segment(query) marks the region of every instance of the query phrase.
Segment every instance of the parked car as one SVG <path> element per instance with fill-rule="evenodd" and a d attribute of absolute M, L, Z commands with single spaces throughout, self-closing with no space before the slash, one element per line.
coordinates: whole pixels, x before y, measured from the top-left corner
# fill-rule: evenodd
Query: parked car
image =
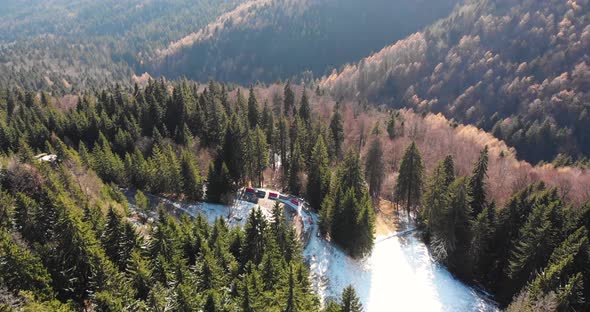
<path fill-rule="evenodd" d="M 270 192 L 269 195 L 269 199 L 274 200 L 276 200 L 279 196 L 279 194 Z"/>
<path fill-rule="evenodd" d="M 256 196 L 259 198 L 264 199 L 266 196 L 266 192 L 262 190 L 257 190 L 256 192 Z"/>

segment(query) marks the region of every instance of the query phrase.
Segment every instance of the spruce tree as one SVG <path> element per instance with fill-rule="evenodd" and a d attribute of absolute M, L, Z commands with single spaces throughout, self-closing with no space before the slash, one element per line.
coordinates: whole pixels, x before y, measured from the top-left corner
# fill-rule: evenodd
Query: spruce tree
<path fill-rule="evenodd" d="M 235 113 L 231 115 L 231 120 L 226 129 L 222 150 L 222 157 L 227 166 L 233 182 L 238 183 L 244 176 L 244 158 L 245 146 L 246 142 L 244 142 L 244 132 L 242 126 L 242 122 Z"/>
<path fill-rule="evenodd" d="M 403 202 L 405 205 L 408 213 L 418 204 L 422 194 L 424 167 L 420 153 L 414 141 L 412 143 L 406 150 L 401 163 L 395 191 L 395 197 L 398 202 Z"/>
<path fill-rule="evenodd" d="M 249 216 L 244 229 L 245 233 L 244 244 L 241 251 L 242 255 L 243 263 L 250 261 L 257 265 L 262 261 L 262 257 L 265 251 L 266 244 L 265 243 L 265 237 L 267 230 L 267 222 L 259 208 L 254 208 L 251 212 Z"/>
<path fill-rule="evenodd" d="M 350 285 L 343 289 L 341 301 L 341 307 L 340 312 L 362 312 L 363 308 L 357 295 L 353 287 Z"/>
<path fill-rule="evenodd" d="M 296 195 L 300 195 L 302 188 L 302 183 L 299 175 L 303 168 L 303 160 L 300 149 L 299 144 L 295 144 L 293 153 L 291 157 L 289 165 L 290 165 L 288 175 L 288 189 L 291 194 Z"/>
<path fill-rule="evenodd" d="M 181 172 L 183 179 L 183 192 L 189 199 L 193 200 L 198 201 L 202 200 L 203 196 L 203 184 L 197 164 L 194 160 L 193 156 L 188 150 L 184 150 L 181 156 Z"/>
<path fill-rule="evenodd" d="M 383 181 L 385 173 L 385 166 L 383 160 L 383 152 L 380 139 L 376 137 L 372 142 L 366 157 L 365 164 L 365 175 L 369 185 L 369 192 L 372 197 L 377 198 L 380 194 Z"/>
<path fill-rule="evenodd" d="M 283 170 L 283 174 L 285 177 L 288 176 L 288 172 L 290 167 L 289 162 L 287 157 L 289 153 L 290 140 L 288 123 L 285 117 L 280 119 L 278 126 L 278 144 L 277 142 L 278 147 L 281 164 Z"/>
<path fill-rule="evenodd" d="M 488 162 L 488 147 L 486 146 L 481 152 L 478 160 L 474 167 L 472 175 L 470 178 L 469 184 L 472 201 L 470 204 L 474 216 L 477 216 L 484 208 L 486 204 L 486 189 L 485 180 L 487 176 Z"/>
<path fill-rule="evenodd" d="M 302 120 L 308 125 L 310 124 L 311 120 L 311 110 L 306 90 L 304 90 L 302 95 L 300 108 L 299 111 L 299 115 Z"/>
<path fill-rule="evenodd" d="M 207 200 L 211 202 L 220 203 L 224 194 L 232 191 L 232 186 L 231 177 L 227 166 L 219 156 L 210 165 L 207 181 L 207 190 L 206 194 Z"/>
<path fill-rule="evenodd" d="M 307 197 L 311 206 L 317 210 L 319 210 L 324 199 L 329 192 L 331 176 L 329 168 L 329 159 L 327 149 L 322 136 L 319 135 L 312 152 L 311 161 L 308 173 L 307 193 Z"/>
<path fill-rule="evenodd" d="M 424 193 L 422 197 L 422 209 L 420 212 L 420 216 L 426 227 L 427 234 L 440 231 L 442 224 L 441 225 L 442 218 L 449 204 L 449 196 L 448 189 L 450 185 L 446 183 L 449 178 L 446 166 L 447 162 L 444 160 L 437 164 L 432 174 L 426 182 Z"/>
<path fill-rule="evenodd" d="M 260 116 L 259 117 L 258 104 L 254 91 L 253 86 L 251 86 L 250 91 L 248 102 L 248 119 L 250 128 L 253 129 L 258 125 Z"/>
<path fill-rule="evenodd" d="M 333 158 L 337 159 L 341 159 L 342 155 L 342 145 L 344 141 L 344 130 L 342 122 L 342 117 L 338 109 L 336 108 L 330 122 L 330 131 L 331 139 L 333 143 Z"/>

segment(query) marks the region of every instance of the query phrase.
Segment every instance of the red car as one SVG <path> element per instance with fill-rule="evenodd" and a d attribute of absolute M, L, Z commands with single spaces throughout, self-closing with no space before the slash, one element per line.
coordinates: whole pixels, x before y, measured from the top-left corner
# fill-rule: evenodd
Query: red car
<path fill-rule="evenodd" d="M 255 190 L 253 188 L 249 188 L 249 187 L 245 189 L 245 193 L 255 193 Z"/>
<path fill-rule="evenodd" d="M 269 193 L 269 199 L 277 199 L 279 195 L 276 193 Z"/>
<path fill-rule="evenodd" d="M 290 202 L 295 205 L 298 206 L 299 206 L 300 203 L 298 203 L 300 202 L 294 199 L 291 199 Z"/>

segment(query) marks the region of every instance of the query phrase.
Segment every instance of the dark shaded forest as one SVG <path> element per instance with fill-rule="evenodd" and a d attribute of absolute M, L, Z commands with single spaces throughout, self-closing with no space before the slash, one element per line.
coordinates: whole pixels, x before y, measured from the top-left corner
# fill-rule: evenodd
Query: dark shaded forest
<path fill-rule="evenodd" d="M 145 70 L 155 75 L 164 75 L 171 78 L 182 77 L 198 80 L 214 79 L 247 84 L 259 81 L 270 82 L 309 72 L 301 77 L 319 76 L 347 62 L 355 61 L 434 22 L 450 13 L 457 0 L 432 1 L 382 0 L 360 1 L 356 0 L 290 1 L 253 1 L 253 6 L 229 13 L 208 28 L 185 38 L 173 45 L 155 60 L 146 62 Z"/>

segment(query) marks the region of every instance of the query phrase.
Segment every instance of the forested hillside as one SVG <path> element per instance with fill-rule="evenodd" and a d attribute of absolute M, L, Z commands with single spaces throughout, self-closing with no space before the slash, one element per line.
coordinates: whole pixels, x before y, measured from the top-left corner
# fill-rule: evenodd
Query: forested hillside
<path fill-rule="evenodd" d="M 201 222 L 176 221 L 163 211 L 155 222 L 133 226 L 124 217 L 132 217 L 118 188 L 136 189 L 180 200 L 226 203 L 241 185 L 267 186 L 306 198 L 319 214 L 321 234 L 351 256 L 359 258 L 370 253 L 374 243 L 375 221 L 374 202 L 384 196 L 415 215 L 433 249 L 434 256 L 465 281 L 480 281 L 505 306 L 522 291 L 514 306 L 550 303 L 560 307 L 586 307 L 581 297 L 588 292 L 586 247 L 590 174 L 580 168 L 547 166 L 535 167 L 515 159 L 514 150 L 475 127 L 454 124 L 440 116 L 377 109 L 350 101 L 338 102 L 302 87 L 282 84 L 252 87 L 249 91 L 213 82 L 205 86 L 186 81 L 170 84 L 161 79 L 130 90 L 117 87 L 83 95 L 74 106 L 62 106 L 60 100 L 44 93 L 3 90 L 0 97 L 0 135 L 2 202 L 2 246 L 7 252 L 0 264 L 2 294 L 9 307 L 29 306 L 33 310 L 77 309 L 91 306 L 100 311 L 124 307 L 138 310 L 166 306 L 195 310 L 207 306 L 239 307 L 241 312 L 257 306 L 279 310 L 296 305 L 300 311 L 318 310 L 293 230 L 254 211 L 243 230 L 229 228 L 222 220 L 211 227 Z M 40 163 L 33 156 L 43 151 L 57 155 L 57 163 Z M 338 310 L 338 302 L 325 307 Z M 354 300 L 347 291 L 343 300 Z M 531 248 L 542 243 L 543 249 Z"/>
<path fill-rule="evenodd" d="M 116 1 L 60 0 L 44 1 L 36 0 L 3 1 L 0 6 L 0 84 L 31 89 L 62 92 L 80 91 L 99 86 L 107 86 L 115 82 L 130 84 L 141 56 L 145 54 L 149 55 L 164 47 L 169 43 L 214 20 L 225 11 L 232 9 L 243 1 L 239 0 L 200 0 L 196 1 L 176 0 L 171 1 L 149 0 Z"/>
<path fill-rule="evenodd" d="M 309 71 L 318 76 L 347 62 L 355 61 L 384 46 L 417 31 L 439 19 L 448 15 L 459 0 L 421 0 L 417 1 L 401 0 L 370 0 L 366 1 L 352 0 L 306 0 L 302 1 L 286 0 L 254 0 L 226 14 L 210 25 L 174 43 L 159 53 L 155 59 L 147 59 L 145 70 L 154 75 L 164 75 L 171 78 L 183 76 L 201 81 L 212 78 L 224 81 L 252 83 L 258 80 L 270 82 L 291 77 Z"/>
<path fill-rule="evenodd" d="M 541 160 L 552 161 L 560 152 L 578 159 L 590 156 L 589 115 L 590 72 L 588 68 L 590 44 L 590 3 L 585 1 L 481 0 L 473 0 L 456 9 L 450 17 L 379 52 L 326 78 L 322 83 L 323 88 L 338 97 L 354 97 L 395 107 L 412 107 L 421 111 L 443 112 L 447 117 L 482 127 L 517 148 L 519 157 L 535 163 Z"/>

